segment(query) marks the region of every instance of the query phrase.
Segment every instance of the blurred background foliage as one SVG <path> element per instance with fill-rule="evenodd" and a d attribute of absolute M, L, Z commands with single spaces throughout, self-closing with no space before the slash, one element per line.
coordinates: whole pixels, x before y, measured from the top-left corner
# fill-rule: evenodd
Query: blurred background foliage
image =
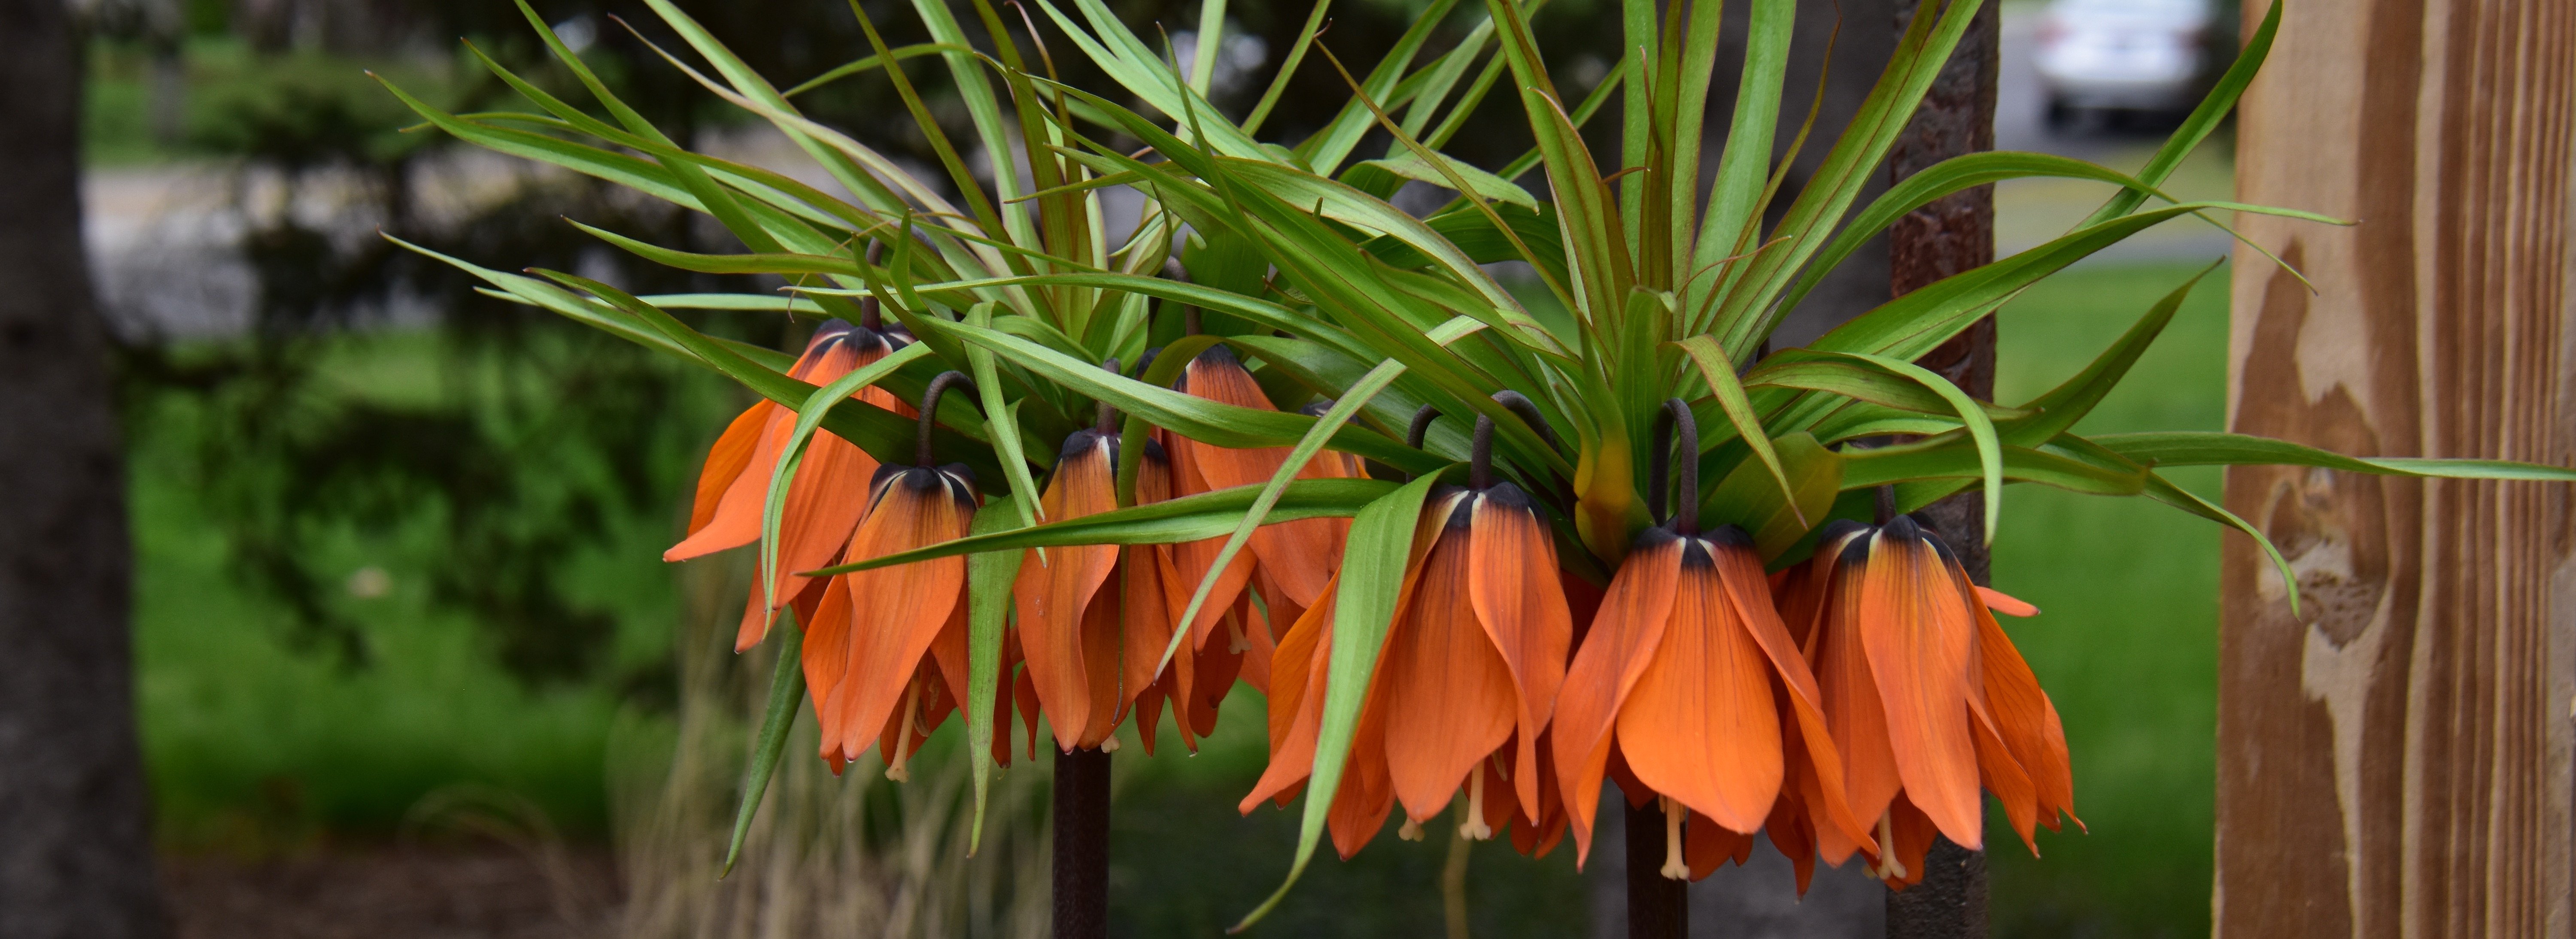
<path fill-rule="evenodd" d="M 92 0 L 87 162 L 106 179 L 184 177 L 221 198 L 219 263 L 247 278 L 238 318 L 119 315 L 122 390 L 133 459 L 143 725 L 165 844 L 179 851 L 272 855 L 395 836 L 437 794 L 474 786 L 509 793 L 573 840 L 609 839 L 633 778 L 662 772 L 673 746 L 739 746 L 739 731 L 688 730 L 685 663 L 718 654 L 734 600 L 708 599 L 661 564 L 704 445 L 745 400 L 720 381 L 592 330 L 478 295 L 452 271 L 389 248 L 376 231 L 495 266 L 569 269 L 643 293 L 744 288 L 744 282 L 644 265 L 562 224 L 566 216 L 688 251 L 739 251 L 717 227 L 591 182 L 461 153 L 411 120 L 365 73 L 381 73 L 457 112 L 524 107 L 455 45 L 459 36 L 522 74 L 569 86 L 503 0 Z M 2094 833 L 2044 837 L 2045 862 L 1996 851 L 1996 919 L 1999 935 L 2157 935 L 2207 930 L 2218 533 L 2150 506 L 2018 488 L 1996 556 L 1997 582 L 2049 611 L 2015 632 L 2063 711 L 2077 761 L 2078 803 Z M 1113 897 L 1137 935 L 1207 935 L 1268 891 L 1294 836 L 1283 812 L 1238 819 L 1232 807 L 1262 761 L 1257 697 L 1243 692 L 1204 755 L 1124 761 Z M 2019 400 L 2071 373 L 2190 268 L 2168 265 L 2086 267 L 2036 288 L 2003 313 L 2000 396 Z M 759 153 L 763 133 L 662 62 L 624 24 L 666 41 L 639 2 L 536 2 L 623 97 L 686 145 Z M 1444 846 L 1389 838 L 1351 864 L 1324 864 L 1273 924 L 1279 934 L 1420 935 L 1437 929 Z M 2089 431 L 2215 428 L 2223 415 L 2224 278 L 2210 279 L 2132 380 L 2087 422 Z M 681 4 L 772 80 L 791 85 L 860 56 L 866 42 L 842 2 L 685 0 Z M 1473 858 L 1479 935 L 1569 935 L 1587 928 L 1586 888 L 1566 853 L 1532 865 L 1487 844 Z M 808 91 L 798 105 L 903 159 L 933 160 L 881 74 Z M 1552 0 L 1542 33 L 1553 70 L 1587 87 L 1602 78 L 1618 24 L 1605 0 Z M 1235 2 L 1225 59 L 1232 73 L 1261 74 L 1306 16 L 1306 4 Z M 1422 5 L 1411 0 L 1337 3 L 1325 43 L 1346 62 L 1373 62 Z M 1309 62 L 1270 123 L 1287 140 L 1323 123 L 1348 95 L 1338 76 Z M 1451 149 L 1490 166 L 1528 146 L 1499 94 Z M 793 344 L 799 327 L 778 318 L 716 313 L 694 325 L 754 342 Z M 1160 21 L 1184 45 L 1198 5 L 1187 0 L 1115 0 L 1129 21 Z M 926 40 L 906 3 L 871 0 L 864 6 L 893 45 Z M 939 115 L 964 126 L 942 69 L 912 68 Z M 703 770 L 690 812 L 724 810 L 726 768 Z M 1247 109 L 1262 86 L 1220 70 L 1218 104 Z M 1053 60 L 1078 85 L 1108 85 L 1060 43 Z M 729 701 L 746 697 L 740 680 L 703 680 Z M 2214 497 L 2216 473 L 2180 477 Z"/>

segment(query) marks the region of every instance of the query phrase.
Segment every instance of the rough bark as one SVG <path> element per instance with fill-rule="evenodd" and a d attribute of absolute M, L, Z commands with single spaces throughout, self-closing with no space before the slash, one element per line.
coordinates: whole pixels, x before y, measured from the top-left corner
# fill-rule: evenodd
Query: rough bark
<path fill-rule="evenodd" d="M 62 0 L 0 0 L 0 179 L 0 495 L 0 651 L 0 834 L 0 939 L 144 939 L 166 933 L 150 846 L 146 793 L 134 724 L 129 615 L 130 553 L 124 503 L 123 447 L 112 404 L 103 325 L 93 303 L 82 242 L 78 180 L 79 54 Z"/>
<path fill-rule="evenodd" d="M 1890 181 L 1901 180 L 1947 158 L 1992 148 L 2000 43 L 1998 4 L 1989 1 L 1982 7 L 1890 154 Z M 1891 290 L 1896 297 L 1994 260 L 1992 187 L 1982 186 L 1940 199 L 1901 218 L 1890 230 Z M 1906 890 L 1889 892 L 1886 935 L 1908 939 L 1957 939 L 1987 935 L 1985 856 L 1936 837 L 1922 882 Z M 1996 326 L 1991 315 L 1921 359 L 1920 364 L 1943 375 L 1976 398 L 1991 400 L 1994 386 Z M 1976 583 L 1989 583 L 1989 555 L 1982 533 L 1983 495 L 1969 492 L 1932 505 L 1922 514 L 1956 553 Z M 1897 0 L 1895 28 L 1902 31 L 1917 11 L 1918 0 Z"/>

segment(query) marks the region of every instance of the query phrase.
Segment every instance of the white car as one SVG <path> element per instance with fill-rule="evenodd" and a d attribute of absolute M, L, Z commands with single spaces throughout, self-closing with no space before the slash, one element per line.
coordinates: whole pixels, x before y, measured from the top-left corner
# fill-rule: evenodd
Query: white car
<path fill-rule="evenodd" d="M 2049 125 L 2062 128 L 2086 113 L 2122 111 L 2173 112 L 2190 108 L 2205 88 L 2215 60 L 2207 38 L 2216 12 L 2212 0 L 2056 0 L 2046 9 L 2038 33 L 2034 63 L 2048 97 Z"/>

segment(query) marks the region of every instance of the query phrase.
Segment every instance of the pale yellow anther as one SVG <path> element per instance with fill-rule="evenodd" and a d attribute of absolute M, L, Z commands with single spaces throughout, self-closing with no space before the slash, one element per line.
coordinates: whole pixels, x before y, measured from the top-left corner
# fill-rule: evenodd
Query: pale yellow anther
<path fill-rule="evenodd" d="M 1401 825 L 1398 832 L 1400 840 L 1409 841 L 1423 841 L 1424 833 L 1422 827 L 1417 821 L 1407 817 Z"/>

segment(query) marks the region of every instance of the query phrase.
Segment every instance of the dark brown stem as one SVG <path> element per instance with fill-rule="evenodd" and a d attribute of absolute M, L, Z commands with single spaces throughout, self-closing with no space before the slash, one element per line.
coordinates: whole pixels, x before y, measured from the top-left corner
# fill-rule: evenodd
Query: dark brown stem
<path fill-rule="evenodd" d="M 1660 524 L 1668 520 L 1675 534 L 1691 535 L 1698 534 L 1698 493 L 1697 466 L 1699 450 L 1695 421 L 1686 403 L 1677 398 L 1668 399 L 1653 425 L 1648 504 L 1649 511 Z M 1680 503 L 1669 518 L 1664 518 L 1667 478 L 1674 458 L 1676 443 L 1680 448 Z M 1680 439 L 1674 440 L 1676 428 Z"/>
<path fill-rule="evenodd" d="M 1890 485 L 1883 485 L 1875 488 L 1875 524 L 1884 526 L 1894 519 L 1898 513 L 1894 487 Z"/>
<path fill-rule="evenodd" d="M 1184 335 L 1199 335 L 1201 331 L 1200 313 L 1197 306 L 1184 303 L 1182 308 L 1184 321 Z M 1177 282 L 1186 283 L 1190 282 L 1187 272 L 1178 260 L 1167 258 L 1163 273 L 1166 278 Z"/>
<path fill-rule="evenodd" d="M 1111 755 L 1094 747 L 1058 752 L 1054 760 L 1053 803 L 1053 935 L 1059 939 L 1105 939 L 1108 935 L 1108 882 Z"/>
<path fill-rule="evenodd" d="M 1423 446 L 1429 426 L 1442 414 L 1434 405 L 1423 405 L 1413 417 L 1407 432 L 1406 446 L 1418 450 Z"/>
<path fill-rule="evenodd" d="M 1470 459 L 1469 488 L 1481 491 L 1492 486 L 1491 463 L 1494 422 L 1490 417 L 1479 415 L 1476 419 L 1472 436 Z"/>
<path fill-rule="evenodd" d="M 861 315 L 859 325 L 873 332 L 882 330 L 882 305 L 873 288 L 868 295 L 862 299 L 860 307 Z M 881 266 L 885 249 L 883 241 L 872 239 L 866 251 L 866 264 L 872 269 Z"/>
<path fill-rule="evenodd" d="M 1685 939 L 1689 936 L 1687 882 L 1666 877 L 1660 872 L 1666 856 L 1666 822 L 1663 811 L 1655 801 L 1638 808 L 1621 799 L 1625 818 L 1625 873 L 1627 888 L 1628 936 L 1632 939 Z"/>
<path fill-rule="evenodd" d="M 936 376 L 929 384 L 919 407 L 916 465 L 926 467 L 933 465 L 933 430 L 936 424 L 937 408 L 943 395 L 952 387 L 962 387 L 971 394 L 976 390 L 970 379 L 961 372 L 949 371 Z"/>
<path fill-rule="evenodd" d="M 1095 430 L 1104 435 L 1114 435 L 1118 427 L 1117 421 L 1118 413 L 1106 399 L 1096 402 Z M 1120 374 L 1121 362 L 1113 357 L 1104 361 L 1103 368 L 1113 375 Z"/>
<path fill-rule="evenodd" d="M 1553 450 L 1562 451 L 1562 444 L 1535 404 L 1525 396 L 1515 391 L 1506 390 L 1494 393 L 1491 398 L 1522 418 L 1527 425 Z"/>

